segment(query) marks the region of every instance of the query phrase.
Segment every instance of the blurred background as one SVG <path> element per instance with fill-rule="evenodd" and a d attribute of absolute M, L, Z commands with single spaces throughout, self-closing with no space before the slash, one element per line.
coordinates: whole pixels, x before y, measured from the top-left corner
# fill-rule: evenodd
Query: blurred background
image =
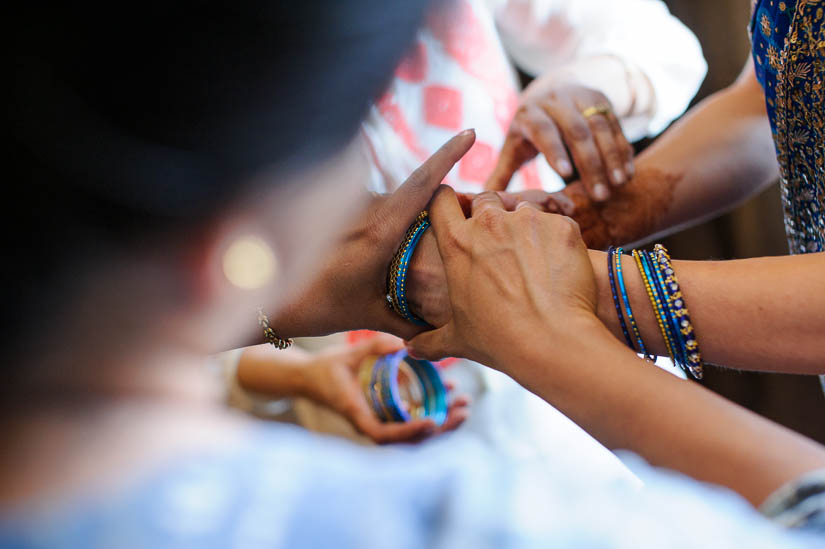
<path fill-rule="evenodd" d="M 779 188 L 775 185 L 729 214 L 669 238 L 666 243 L 674 256 L 685 259 L 729 259 L 788 254 L 784 233 Z M 825 399 L 817 377 L 750 373 L 708 368 L 704 383 L 707 387 L 763 415 L 825 443 Z M 752 0 L 665 0 L 672 12 L 691 28 L 701 42 L 709 67 L 708 75 L 694 103 L 729 84 L 737 77 L 749 53 L 750 43 L 747 31 Z"/>

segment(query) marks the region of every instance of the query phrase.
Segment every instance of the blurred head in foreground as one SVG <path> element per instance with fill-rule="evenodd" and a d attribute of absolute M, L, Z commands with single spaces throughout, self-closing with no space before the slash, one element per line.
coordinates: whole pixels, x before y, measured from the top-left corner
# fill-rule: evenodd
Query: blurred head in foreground
<path fill-rule="evenodd" d="M 45 364 L 70 367 L 98 356 L 103 363 L 157 345 L 207 351 L 218 349 L 257 327 L 249 314 L 259 305 L 272 312 L 323 257 L 323 251 L 362 200 L 363 162 L 352 142 L 369 102 L 379 93 L 415 31 L 425 7 L 423 1 L 386 0 L 241 2 L 220 8 L 209 5 L 150 2 L 126 8 L 94 3 L 57 3 L 22 8 L 6 17 L 5 39 L 11 58 L 11 97 L 4 112 L 11 142 L 6 150 L 5 214 L 2 229 L 5 248 L 3 298 L 8 327 L 3 344 L 9 359 L 31 375 Z M 264 285 L 231 260 L 251 255 L 263 264 Z M 35 358 L 32 348 L 47 352 Z"/>

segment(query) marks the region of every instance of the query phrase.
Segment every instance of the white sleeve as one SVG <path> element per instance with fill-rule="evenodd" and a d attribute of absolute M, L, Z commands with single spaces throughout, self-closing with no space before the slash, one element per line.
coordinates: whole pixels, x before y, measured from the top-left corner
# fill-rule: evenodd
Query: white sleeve
<path fill-rule="evenodd" d="M 705 77 L 707 67 L 699 42 L 690 30 L 674 17 L 661 0 L 486 0 L 494 12 L 499 33 L 505 48 L 513 60 L 522 70 L 533 75 L 597 56 L 610 55 L 618 57 L 629 67 L 637 69 L 648 78 L 655 96 L 652 108 L 634 123 L 645 135 L 655 135 L 685 111 Z"/>

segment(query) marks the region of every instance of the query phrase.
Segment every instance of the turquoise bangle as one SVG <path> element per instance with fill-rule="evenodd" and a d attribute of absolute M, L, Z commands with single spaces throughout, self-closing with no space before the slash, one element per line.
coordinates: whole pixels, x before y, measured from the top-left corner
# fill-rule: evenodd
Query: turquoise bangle
<path fill-rule="evenodd" d="M 673 338 L 672 327 L 670 323 L 670 319 L 664 308 L 666 297 L 662 293 L 662 291 L 658 284 L 658 280 L 653 276 L 652 271 L 648 256 L 645 252 L 639 252 L 639 256 L 647 278 L 656 298 L 654 306 L 664 325 L 664 330 L 667 341 L 668 347 L 671 353 L 671 357 L 676 363 L 678 360 L 676 348 L 676 343 Z"/>
<path fill-rule="evenodd" d="M 648 353 L 636 321 L 632 311 L 623 277 L 622 262 L 623 248 L 619 247 L 615 251 L 616 256 L 615 260 L 616 272 L 616 276 L 618 283 L 620 294 L 631 329 L 638 344 L 640 353 L 648 360 L 655 362 L 656 358 L 655 355 Z"/>
<path fill-rule="evenodd" d="M 406 279 L 408 266 L 418 243 L 423 234 L 431 225 L 429 219 L 425 219 L 415 230 L 409 241 L 408 246 L 400 260 L 396 274 L 395 299 L 401 314 L 405 319 L 419 326 L 427 326 L 427 323 L 410 312 L 406 294 Z"/>

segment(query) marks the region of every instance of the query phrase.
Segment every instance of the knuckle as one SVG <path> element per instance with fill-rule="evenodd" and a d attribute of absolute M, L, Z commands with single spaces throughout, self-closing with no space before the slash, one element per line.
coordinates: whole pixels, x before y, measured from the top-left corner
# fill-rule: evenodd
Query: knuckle
<path fill-rule="evenodd" d="M 476 217 L 480 225 L 490 232 L 495 232 L 501 227 L 502 221 L 501 210 L 490 208 L 486 208 L 477 213 Z"/>
<path fill-rule="evenodd" d="M 600 175 L 603 170 L 603 165 L 600 156 L 594 152 L 588 152 L 583 159 L 583 166 L 586 171 L 592 174 L 598 174 Z M 594 176 L 594 183 L 596 179 L 602 179 L 599 177 Z"/>
<path fill-rule="evenodd" d="M 579 143 L 588 141 L 592 138 L 590 129 L 584 121 L 576 121 L 571 123 L 568 129 L 568 132 L 571 140 Z"/>
<path fill-rule="evenodd" d="M 593 116 L 589 119 L 591 128 L 596 132 L 601 132 L 606 133 L 612 131 L 609 123 L 607 119 L 603 116 Z"/>

